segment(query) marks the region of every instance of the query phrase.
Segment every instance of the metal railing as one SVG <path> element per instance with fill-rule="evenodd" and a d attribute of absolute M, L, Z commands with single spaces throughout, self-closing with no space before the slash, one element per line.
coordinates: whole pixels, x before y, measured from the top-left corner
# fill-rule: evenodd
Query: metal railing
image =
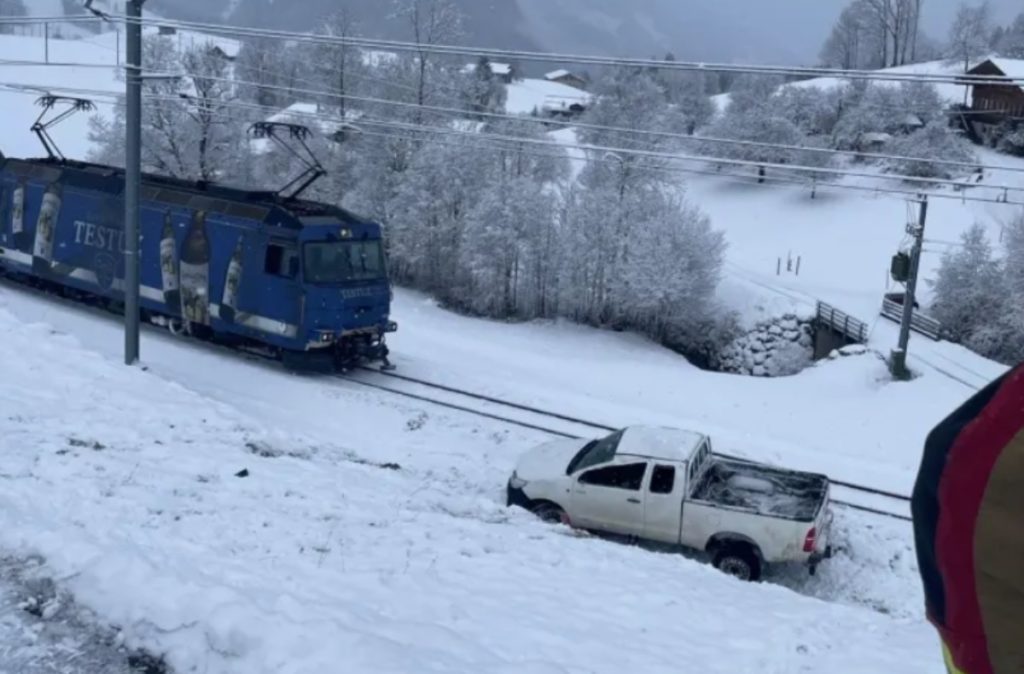
<path fill-rule="evenodd" d="M 941 322 L 920 312 L 915 308 L 911 315 L 911 329 L 936 341 L 940 340 L 944 333 Z M 898 323 L 902 322 L 903 310 L 903 304 L 887 295 L 883 301 L 881 315 Z"/>
<path fill-rule="evenodd" d="M 819 323 L 824 325 L 832 330 L 845 336 L 854 342 L 862 344 L 867 342 L 869 334 L 868 324 L 824 302 L 819 301 L 817 307 L 817 319 Z"/>

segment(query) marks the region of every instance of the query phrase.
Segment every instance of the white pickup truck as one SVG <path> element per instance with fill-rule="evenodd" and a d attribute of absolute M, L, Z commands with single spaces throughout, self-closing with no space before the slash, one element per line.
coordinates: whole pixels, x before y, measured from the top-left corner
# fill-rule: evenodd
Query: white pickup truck
<path fill-rule="evenodd" d="M 784 470 L 720 457 L 712 453 L 710 439 L 703 434 L 670 428 L 631 426 L 596 440 L 561 440 L 543 444 L 522 456 L 507 485 L 507 505 L 524 507 L 544 519 L 603 534 L 707 553 L 715 567 L 740 579 L 757 581 L 766 565 L 793 561 L 809 565 L 812 575 L 817 565 L 832 554 L 828 536 L 832 517 L 829 507 L 829 482 L 827 476 Z"/>

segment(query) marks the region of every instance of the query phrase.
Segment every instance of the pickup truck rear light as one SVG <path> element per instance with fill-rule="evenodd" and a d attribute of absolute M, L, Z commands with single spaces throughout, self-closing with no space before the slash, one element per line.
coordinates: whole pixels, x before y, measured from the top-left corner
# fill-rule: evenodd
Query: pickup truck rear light
<path fill-rule="evenodd" d="M 807 533 L 805 537 L 803 548 L 803 552 L 813 552 L 815 548 L 816 538 L 817 534 L 816 527 L 812 527 Z"/>

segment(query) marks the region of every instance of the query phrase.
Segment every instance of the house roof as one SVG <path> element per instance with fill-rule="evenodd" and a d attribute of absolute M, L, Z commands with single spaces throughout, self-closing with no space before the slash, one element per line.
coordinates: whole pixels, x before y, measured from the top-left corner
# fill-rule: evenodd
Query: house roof
<path fill-rule="evenodd" d="M 569 76 L 572 74 L 567 70 L 563 69 L 559 69 L 550 72 L 545 75 L 545 79 L 552 80 L 561 78 Z"/>
<path fill-rule="evenodd" d="M 967 75 L 977 74 L 976 75 L 982 76 L 986 70 L 991 70 L 993 66 L 997 70 L 1005 76 L 1014 80 L 1014 84 L 1024 90 L 1024 59 L 1014 59 L 998 57 L 992 57 L 983 61 L 967 72 Z M 965 78 L 965 81 L 970 82 L 970 78 Z"/>
<path fill-rule="evenodd" d="M 511 64 L 507 63 L 493 62 L 489 62 L 490 69 L 493 74 L 502 76 L 511 74 L 512 70 Z M 469 64 L 464 66 L 462 70 L 463 73 L 471 73 L 475 71 L 477 64 Z"/>

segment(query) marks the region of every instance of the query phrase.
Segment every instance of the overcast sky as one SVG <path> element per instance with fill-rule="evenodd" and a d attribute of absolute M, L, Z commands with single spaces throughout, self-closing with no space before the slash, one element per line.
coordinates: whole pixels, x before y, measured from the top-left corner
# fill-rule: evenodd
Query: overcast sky
<path fill-rule="evenodd" d="M 850 0 L 713 0 L 707 4 L 717 7 L 720 12 L 742 18 L 745 30 L 755 31 L 776 49 L 793 52 L 792 58 L 804 60 L 815 57 L 831 26 Z M 959 4 L 958 0 L 925 0 L 923 26 L 925 32 L 934 38 L 944 41 Z M 1009 23 L 1019 12 L 1024 11 L 1024 0 L 990 0 L 996 19 L 1001 23 Z M 708 0 L 676 0 L 683 4 Z"/>

